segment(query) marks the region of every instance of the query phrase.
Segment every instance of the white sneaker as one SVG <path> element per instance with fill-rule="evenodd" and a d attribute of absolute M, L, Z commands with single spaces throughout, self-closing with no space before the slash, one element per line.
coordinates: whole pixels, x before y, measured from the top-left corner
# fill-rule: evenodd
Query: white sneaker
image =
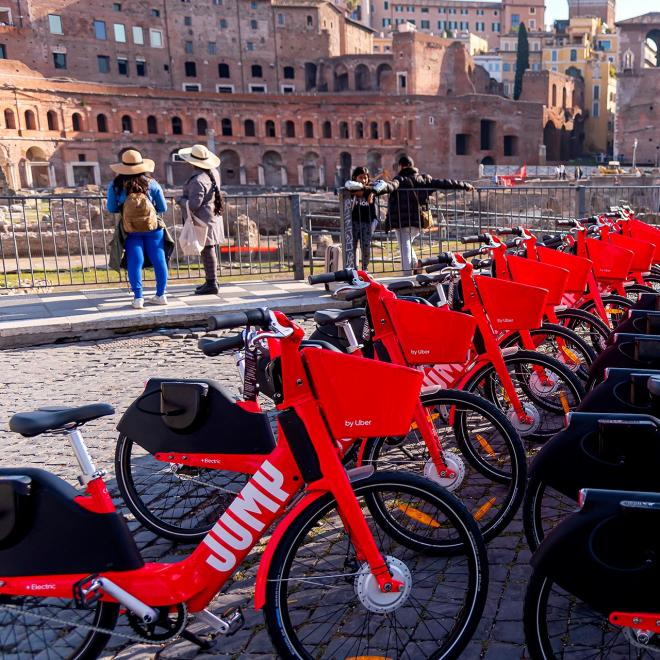
<path fill-rule="evenodd" d="M 164 294 L 160 296 L 156 295 L 148 299 L 147 304 L 154 305 L 159 305 L 161 306 L 168 305 L 167 295 Z"/>
<path fill-rule="evenodd" d="M 142 309 L 144 305 L 144 299 L 142 298 L 134 298 L 132 302 L 132 307 L 135 309 Z"/>

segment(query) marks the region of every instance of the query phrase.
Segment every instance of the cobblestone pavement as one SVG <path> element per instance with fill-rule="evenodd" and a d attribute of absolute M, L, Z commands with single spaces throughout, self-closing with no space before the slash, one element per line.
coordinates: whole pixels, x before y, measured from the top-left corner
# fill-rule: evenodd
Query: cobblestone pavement
<path fill-rule="evenodd" d="M 108 470 L 108 483 L 116 502 L 120 504 L 113 472 L 117 422 L 122 412 L 141 392 L 149 376 L 204 377 L 215 378 L 237 393 L 238 377 L 231 357 L 207 358 L 196 348 L 196 338 L 179 330 L 177 335 L 152 334 L 121 339 L 0 351 L 0 431 L 3 440 L 2 467 L 25 465 L 44 467 L 73 482 L 77 471 L 69 446 L 61 436 L 24 438 L 8 432 L 8 419 L 13 413 L 47 405 L 75 405 L 103 401 L 115 405 L 116 414 L 91 423 L 82 430 L 97 466 Z M 485 612 L 473 640 L 461 656 L 466 659 L 509 660 L 526 657 L 522 624 L 522 603 L 530 569 L 528 563 L 530 554 L 522 533 L 522 524 L 519 515 L 501 536 L 491 541 L 488 547 L 490 563 L 490 590 Z M 261 613 L 253 610 L 252 591 L 259 556 L 253 553 L 210 607 L 218 614 L 229 606 L 242 605 L 246 626 L 229 639 L 218 639 L 212 651 L 200 652 L 191 643 L 180 641 L 157 653 L 158 647 L 127 644 L 115 636 L 102 657 L 126 660 L 144 660 L 159 657 L 166 659 L 263 657 L 270 658 L 274 656 Z M 176 546 L 159 539 L 131 520 L 137 542 L 147 560 L 179 560 L 190 551 L 190 546 Z M 130 633 L 130 629 L 118 628 L 119 632 Z"/>

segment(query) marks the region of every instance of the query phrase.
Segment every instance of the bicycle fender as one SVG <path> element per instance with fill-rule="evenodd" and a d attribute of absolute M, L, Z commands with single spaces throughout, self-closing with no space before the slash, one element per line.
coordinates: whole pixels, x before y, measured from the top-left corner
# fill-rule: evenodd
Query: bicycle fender
<path fill-rule="evenodd" d="M 265 604 L 267 578 L 273 556 L 282 538 L 294 520 L 307 508 L 327 493 L 326 489 L 317 491 L 309 491 L 287 514 L 279 523 L 269 541 L 261 558 L 256 580 L 254 601 L 255 609 L 260 610 Z"/>

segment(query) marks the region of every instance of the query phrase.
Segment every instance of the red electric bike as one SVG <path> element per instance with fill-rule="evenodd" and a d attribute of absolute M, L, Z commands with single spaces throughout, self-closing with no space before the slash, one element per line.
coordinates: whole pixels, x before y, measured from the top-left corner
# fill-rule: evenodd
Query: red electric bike
<path fill-rule="evenodd" d="M 266 338 L 280 342 L 283 373 L 279 440 L 276 446 L 264 415 L 251 412 L 219 390 L 225 424 L 197 461 L 226 462 L 253 475 L 192 554 L 178 563 L 144 563 L 87 450 L 79 429 L 85 423 L 114 411 L 107 403 L 15 414 L 9 428 L 29 438 L 44 433 L 67 434 L 81 467 L 84 495 L 47 471 L 27 468 L 0 469 L 0 653 L 3 658 L 98 658 L 122 613 L 131 631 L 120 635 L 125 640 L 158 645 L 181 635 L 204 644 L 185 629 L 191 615 L 218 634 L 232 634 L 241 624 L 241 612 L 235 609 L 218 616 L 205 608 L 248 554 L 283 514 L 266 546 L 256 579 L 255 604 L 265 612 L 266 624 L 277 652 L 284 658 L 351 658 L 371 656 L 405 658 L 458 658 L 479 621 L 486 598 L 488 575 L 486 551 L 475 521 L 451 494 L 429 481 L 412 474 L 377 473 L 365 468 L 346 473 L 337 439 L 364 436 L 365 432 L 393 436 L 407 432 L 417 402 L 422 375 L 414 370 L 313 348 L 300 349 L 303 330 L 280 313 L 253 309 L 239 320 L 261 329 L 217 342 L 218 351 L 243 346 L 249 351 Z M 162 411 L 179 425 L 202 423 L 208 412 L 199 404 L 200 383 L 184 380 L 161 400 Z M 154 438 L 164 452 L 177 450 L 173 437 Z M 356 379 L 368 386 L 358 397 L 350 384 Z M 235 325 L 237 317 L 218 319 L 217 327 Z"/>

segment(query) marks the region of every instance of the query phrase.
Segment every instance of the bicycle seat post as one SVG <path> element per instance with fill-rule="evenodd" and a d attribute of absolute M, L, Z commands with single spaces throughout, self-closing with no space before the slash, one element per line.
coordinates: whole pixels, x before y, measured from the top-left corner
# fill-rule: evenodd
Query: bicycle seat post
<path fill-rule="evenodd" d="M 349 320 L 341 320 L 334 325 L 343 332 L 348 344 L 347 351 L 350 354 L 360 349 L 364 346 L 359 343 L 356 337 L 352 327 Z"/>
<path fill-rule="evenodd" d="M 78 463 L 82 472 L 81 476 L 78 477 L 79 482 L 84 486 L 91 481 L 96 478 L 103 476 L 104 471 L 97 471 L 94 465 L 90 454 L 86 446 L 81 432 L 77 426 L 72 428 L 66 429 L 67 434 Z"/>

